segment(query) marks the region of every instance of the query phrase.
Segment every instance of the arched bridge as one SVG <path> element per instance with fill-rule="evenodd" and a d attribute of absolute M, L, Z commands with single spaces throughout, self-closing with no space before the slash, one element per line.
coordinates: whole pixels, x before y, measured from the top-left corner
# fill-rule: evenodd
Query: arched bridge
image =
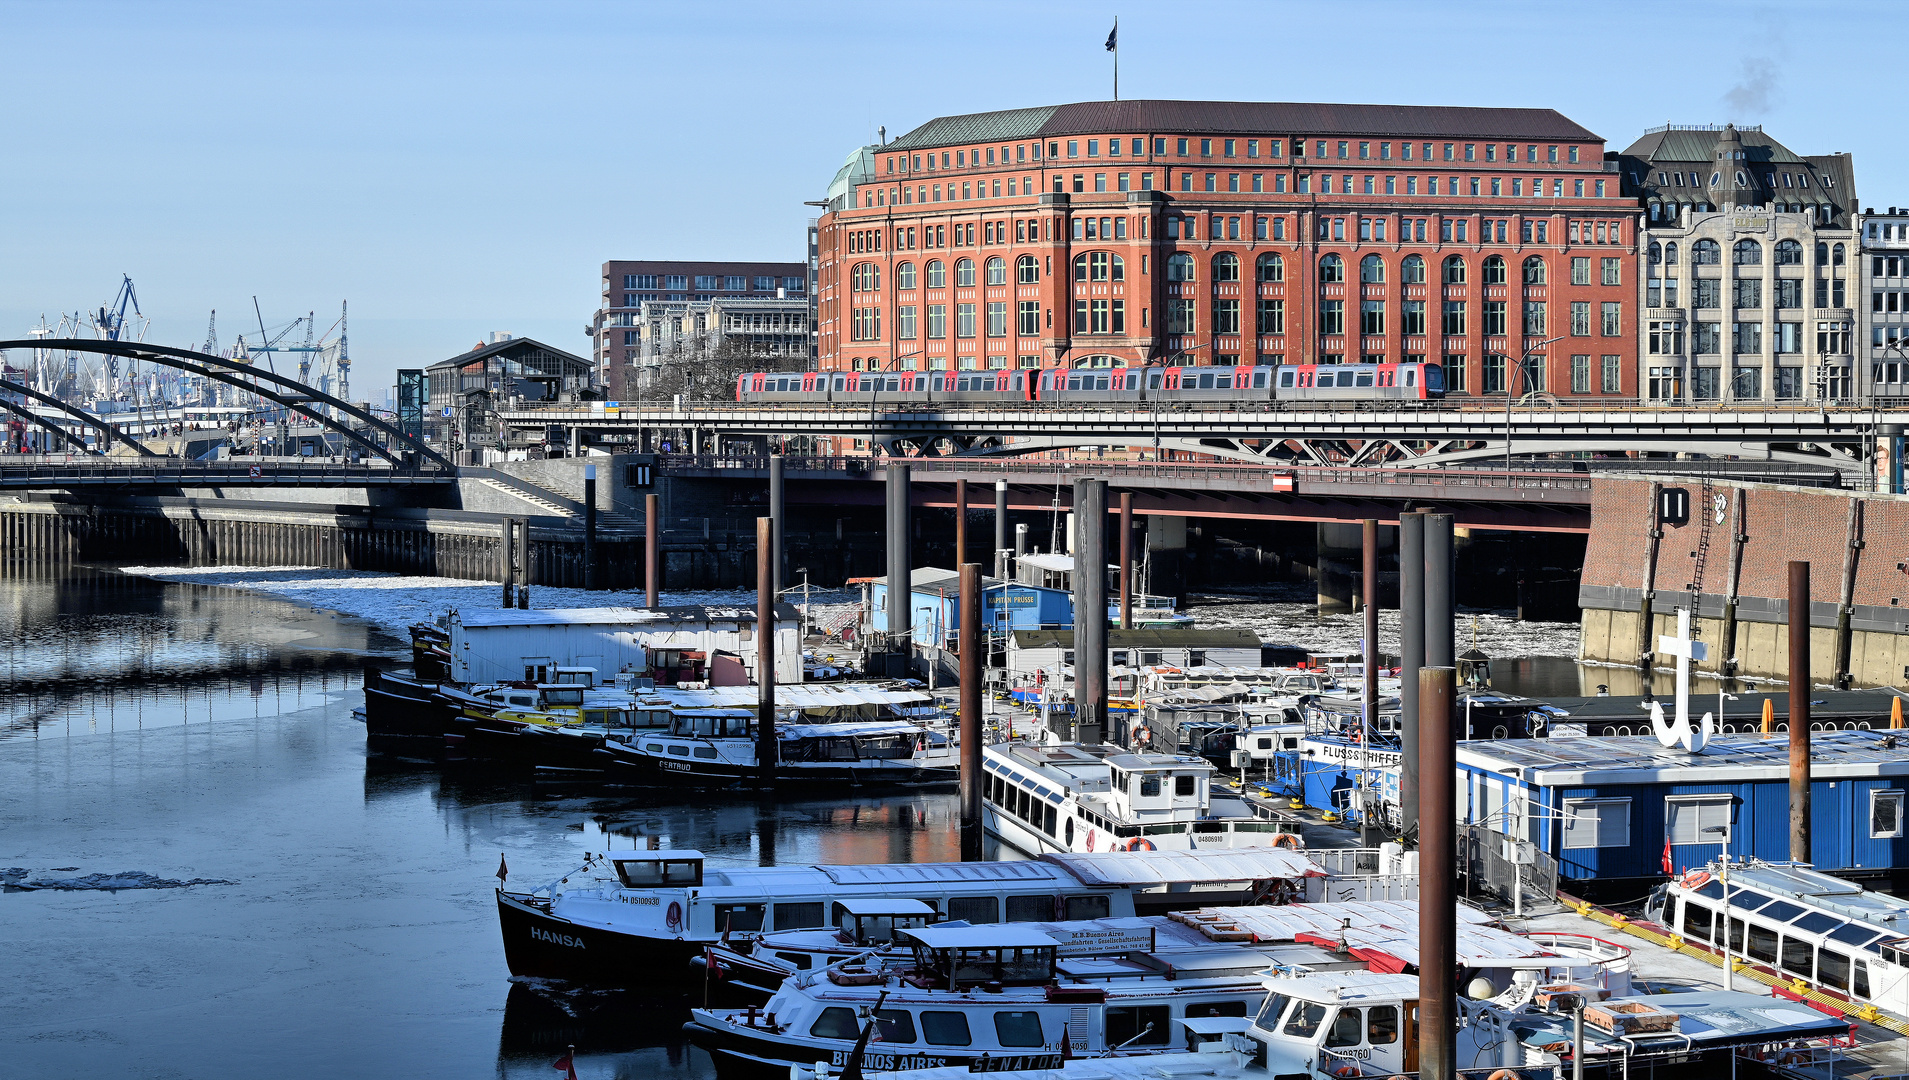
<path fill-rule="evenodd" d="M 283 406 L 340 435 L 374 455 L 398 466 L 403 462 L 390 448 L 417 454 L 419 460 L 447 471 L 454 471 L 452 463 L 416 439 L 347 402 L 269 370 L 196 351 L 136 342 L 52 338 L 44 339 L 0 340 L 0 350 L 27 349 L 86 352 L 144 361 L 183 370 L 255 394 Z M 388 443 L 380 443 L 346 422 L 329 415 L 314 405 L 323 405 L 386 436 Z"/>

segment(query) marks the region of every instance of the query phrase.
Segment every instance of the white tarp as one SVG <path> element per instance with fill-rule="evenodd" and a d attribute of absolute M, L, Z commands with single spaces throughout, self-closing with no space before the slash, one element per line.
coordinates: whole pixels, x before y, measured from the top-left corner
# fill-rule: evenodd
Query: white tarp
<path fill-rule="evenodd" d="M 1266 847 L 1224 851 L 1154 851 L 1079 853 L 1064 852 L 1043 854 L 1040 859 L 1061 865 L 1085 883 L 1093 885 L 1144 888 L 1161 885 L 1231 881 L 1245 882 L 1327 875 L 1300 850 Z"/>

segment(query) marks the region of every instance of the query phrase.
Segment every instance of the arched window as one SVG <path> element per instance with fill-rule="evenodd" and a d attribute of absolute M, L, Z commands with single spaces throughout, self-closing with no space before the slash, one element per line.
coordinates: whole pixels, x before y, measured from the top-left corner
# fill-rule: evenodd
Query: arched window
<path fill-rule="evenodd" d="M 895 273 L 897 289 L 910 290 L 916 288 L 917 284 L 915 265 L 910 262 L 902 262 L 896 266 Z"/>
<path fill-rule="evenodd" d="M 926 264 L 926 288 L 946 288 L 946 270 L 945 265 L 942 261 L 937 259 Z"/>
<path fill-rule="evenodd" d="M 1833 244 L 1831 264 L 1834 266 L 1840 266 L 1845 264 L 1845 247 L 1842 243 Z"/>
<path fill-rule="evenodd" d="M 1190 281 L 1195 280 L 1195 261 L 1192 255 L 1184 252 L 1172 254 L 1167 261 L 1167 281 Z"/>
<path fill-rule="evenodd" d="M 1236 255 L 1224 252 L 1214 257 L 1212 266 L 1213 270 L 1213 281 L 1218 282 L 1236 282 L 1240 280 L 1240 262 Z"/>
<path fill-rule="evenodd" d="M 1260 256 L 1257 262 L 1257 273 L 1259 282 L 1283 282 L 1283 260 L 1279 254 L 1268 253 Z"/>
<path fill-rule="evenodd" d="M 1362 283 L 1382 283 L 1385 278 L 1383 260 L 1376 254 L 1369 254 L 1362 259 L 1360 271 Z"/>
<path fill-rule="evenodd" d="M 1762 258 L 1762 246 L 1756 239 L 1745 238 L 1737 241 L 1733 248 L 1733 263 L 1737 265 L 1760 265 Z"/>
<path fill-rule="evenodd" d="M 1815 263 L 1820 266 L 1828 264 L 1829 258 L 1829 252 L 1827 243 L 1818 241 L 1815 246 Z"/>
<path fill-rule="evenodd" d="M 1017 261 L 1017 282 L 1025 284 L 1039 282 L 1039 262 L 1033 255 L 1023 255 Z"/>
<path fill-rule="evenodd" d="M 1075 281 L 1090 281 L 1099 282 L 1124 280 L 1124 260 L 1120 257 L 1104 251 L 1077 254 L 1073 264 Z"/>
<path fill-rule="evenodd" d="M 1533 255 L 1523 262 L 1523 280 L 1525 284 L 1532 285 L 1546 284 L 1546 268 L 1543 258 Z"/>
<path fill-rule="evenodd" d="M 860 263 L 853 266 L 851 272 L 851 285 L 852 291 L 877 291 L 880 287 L 880 265 L 873 263 Z"/>
<path fill-rule="evenodd" d="M 968 287 L 975 285 L 975 269 L 973 261 L 967 258 L 962 258 L 955 263 L 955 283 L 957 287 Z"/>
<path fill-rule="evenodd" d="M 1666 243 L 1665 256 L 1666 263 L 1673 265 L 1678 264 L 1679 258 L 1679 249 L 1677 241 L 1670 241 Z"/>
<path fill-rule="evenodd" d="M 1004 259 L 997 256 L 988 259 L 985 265 L 985 282 L 989 285 L 1005 285 L 1007 281 L 1006 263 Z"/>
<path fill-rule="evenodd" d="M 1408 256 L 1402 261 L 1400 271 L 1400 279 L 1403 284 L 1424 284 L 1426 279 L 1426 270 L 1424 261 L 1422 257 L 1415 254 Z"/>
<path fill-rule="evenodd" d="M 1693 265 L 1715 265 L 1721 263 L 1721 247 L 1716 241 L 1708 239 L 1700 239 L 1692 244 Z"/>
<path fill-rule="evenodd" d="M 1778 242 L 1775 248 L 1775 265 L 1801 265 L 1803 261 L 1803 251 L 1799 242 L 1790 239 L 1786 239 Z"/>
<path fill-rule="evenodd" d="M 1494 255 L 1487 258 L 1483 265 L 1482 282 L 1488 285 L 1495 284 L 1506 284 L 1507 270 L 1505 260 L 1500 256 Z"/>
<path fill-rule="evenodd" d="M 1345 279 L 1345 269 L 1343 260 L 1337 254 L 1329 254 L 1320 260 L 1319 269 L 1319 282 L 1324 283 L 1343 283 Z"/>
<path fill-rule="evenodd" d="M 1442 281 L 1447 284 L 1461 284 L 1466 282 L 1466 265 L 1462 257 L 1455 255 L 1446 258 L 1442 265 Z"/>
<path fill-rule="evenodd" d="M 1661 243 L 1654 240 L 1649 244 L 1648 255 L 1649 263 L 1653 265 L 1661 265 L 1663 261 L 1663 247 Z"/>

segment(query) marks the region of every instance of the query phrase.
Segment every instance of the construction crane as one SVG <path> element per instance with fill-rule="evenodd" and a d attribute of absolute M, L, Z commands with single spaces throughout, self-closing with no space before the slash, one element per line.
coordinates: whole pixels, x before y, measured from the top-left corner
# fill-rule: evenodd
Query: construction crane
<path fill-rule="evenodd" d="M 143 312 L 139 308 L 133 283 L 129 275 L 122 274 L 122 284 L 112 302 L 100 308 L 93 317 L 94 328 L 106 341 L 121 341 L 126 328 L 126 308 L 130 304 L 136 317 L 144 320 Z M 108 397 L 114 397 L 119 389 L 118 357 L 109 357 L 104 360 L 105 390 Z"/>

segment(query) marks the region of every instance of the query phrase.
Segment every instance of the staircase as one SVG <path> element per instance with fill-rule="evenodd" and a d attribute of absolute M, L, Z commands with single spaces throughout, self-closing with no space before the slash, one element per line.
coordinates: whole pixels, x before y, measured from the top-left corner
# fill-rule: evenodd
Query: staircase
<path fill-rule="evenodd" d="M 566 491 L 539 484 L 487 467 L 463 467 L 459 469 L 460 477 L 475 480 L 488 487 L 544 510 L 548 515 L 581 522 L 584 515 L 584 505 L 578 497 Z M 596 515 L 598 526 L 615 529 L 637 530 L 643 526 L 640 521 L 616 512 L 599 508 Z"/>

